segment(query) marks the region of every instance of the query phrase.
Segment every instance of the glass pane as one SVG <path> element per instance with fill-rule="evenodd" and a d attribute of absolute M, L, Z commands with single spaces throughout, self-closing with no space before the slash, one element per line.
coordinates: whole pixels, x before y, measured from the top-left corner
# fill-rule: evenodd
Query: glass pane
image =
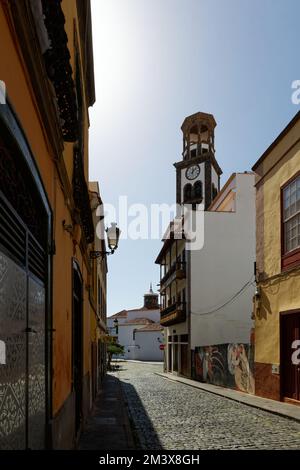
<path fill-rule="evenodd" d="M 283 194 L 283 200 L 284 216 L 285 220 L 300 211 L 300 177 L 299 177 L 293 181 L 288 187 L 284 189 Z"/>
<path fill-rule="evenodd" d="M 292 250 L 296 249 L 300 247 L 300 214 L 298 214 L 287 222 L 286 221 L 285 228 L 285 251 L 288 252 Z"/>
<path fill-rule="evenodd" d="M 284 218 L 285 220 L 290 217 L 290 210 L 288 207 L 286 210 L 285 208 L 284 214 Z"/>
<path fill-rule="evenodd" d="M 294 216 L 292 215 L 296 214 L 296 200 L 293 200 L 295 201 L 291 203 L 290 210 L 290 216 Z"/>

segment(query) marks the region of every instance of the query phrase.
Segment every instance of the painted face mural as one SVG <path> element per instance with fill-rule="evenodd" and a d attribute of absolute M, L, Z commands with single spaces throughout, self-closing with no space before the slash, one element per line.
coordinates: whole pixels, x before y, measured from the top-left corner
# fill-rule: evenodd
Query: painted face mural
<path fill-rule="evenodd" d="M 254 393 L 254 379 L 250 367 L 247 355 L 245 348 L 243 344 L 229 344 L 227 356 L 228 360 L 228 369 L 230 373 L 234 376 L 236 386 L 239 390 L 248 392 L 249 393 Z"/>

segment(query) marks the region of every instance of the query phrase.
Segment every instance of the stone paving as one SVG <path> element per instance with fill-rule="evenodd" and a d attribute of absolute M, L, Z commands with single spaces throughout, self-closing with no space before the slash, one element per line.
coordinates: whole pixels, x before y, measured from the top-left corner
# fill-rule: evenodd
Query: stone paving
<path fill-rule="evenodd" d="M 165 379 L 154 372 L 162 372 L 162 365 L 125 362 L 115 374 L 121 381 L 123 390 L 128 406 L 133 427 L 138 443 L 138 448 L 151 450 L 160 449 L 172 450 L 229 449 L 300 449 L 300 423 L 204 391 Z"/>

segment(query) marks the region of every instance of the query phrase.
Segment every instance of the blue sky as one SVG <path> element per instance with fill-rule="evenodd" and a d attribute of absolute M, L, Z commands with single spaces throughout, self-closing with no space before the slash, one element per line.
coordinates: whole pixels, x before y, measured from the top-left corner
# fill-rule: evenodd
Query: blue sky
<path fill-rule="evenodd" d="M 99 180 L 103 201 L 117 205 L 119 195 L 127 195 L 129 204 L 175 203 L 175 170 L 172 163 L 181 159 L 182 143 L 181 125 L 185 117 L 198 111 L 213 113 L 217 123 L 215 134 L 216 157 L 223 171 L 222 184 L 235 171 L 249 170 L 262 153 L 300 108 L 291 101 L 293 80 L 300 79 L 299 41 L 300 0 L 92 0 L 93 33 L 96 91 L 96 103 L 90 111 L 90 180 Z M 108 296 L 108 316 L 124 308 L 133 308 L 141 305 L 143 295 L 152 280 L 154 287 L 159 281 L 159 271 L 154 261 L 162 243 L 157 240 L 121 240 L 118 252 L 109 257 Z"/>

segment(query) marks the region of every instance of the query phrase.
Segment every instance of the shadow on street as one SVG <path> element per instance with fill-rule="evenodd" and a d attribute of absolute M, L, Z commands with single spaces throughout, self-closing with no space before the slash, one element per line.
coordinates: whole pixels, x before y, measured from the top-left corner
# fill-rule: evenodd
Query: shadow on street
<path fill-rule="evenodd" d="M 128 409 L 129 416 L 134 437 L 135 443 L 137 449 L 144 449 L 159 450 L 163 449 L 162 445 L 154 428 L 151 420 L 149 417 L 147 412 L 144 407 L 139 395 L 136 391 L 135 387 L 122 379 L 121 384 Z"/>

